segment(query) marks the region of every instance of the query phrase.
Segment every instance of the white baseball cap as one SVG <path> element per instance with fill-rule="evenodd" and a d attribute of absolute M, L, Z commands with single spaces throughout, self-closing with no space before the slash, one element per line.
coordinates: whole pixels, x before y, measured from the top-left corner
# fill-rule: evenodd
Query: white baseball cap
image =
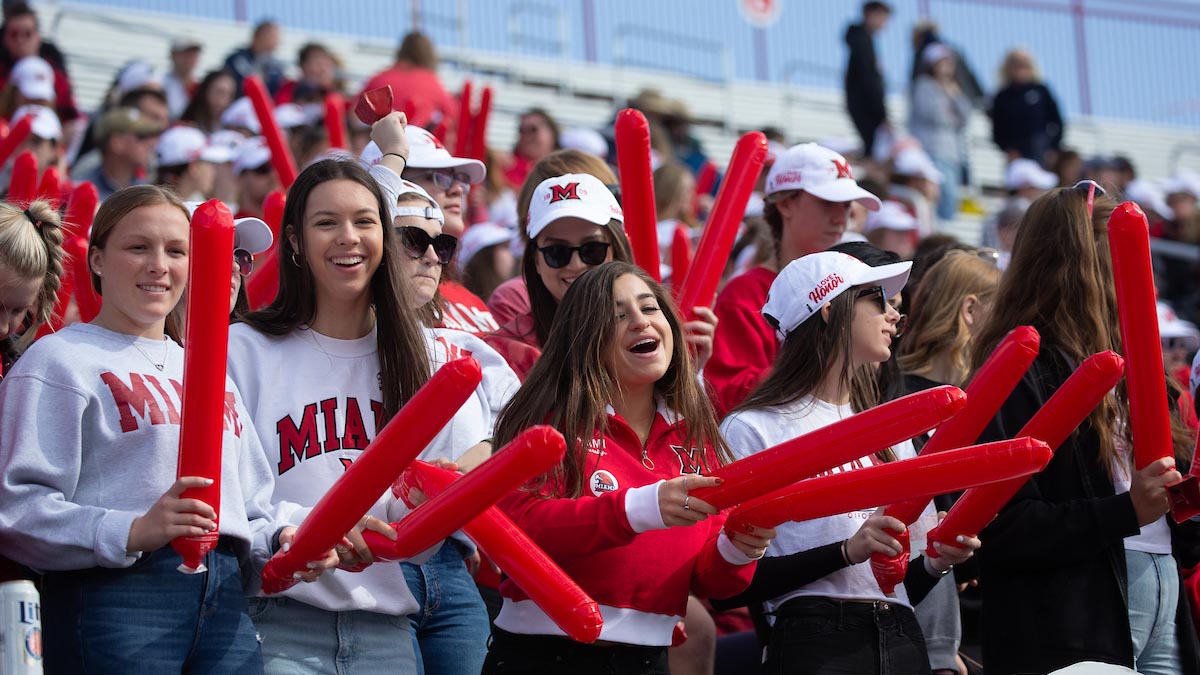
<path fill-rule="evenodd" d="M 397 201 L 409 195 L 416 195 L 428 204 L 424 207 L 391 205 L 392 217 L 409 216 L 416 216 L 433 219 L 444 225 L 444 214 L 437 202 L 424 188 L 413 182 L 401 179 L 400 186 L 397 196 Z"/>
<path fill-rule="evenodd" d="M 24 117 L 33 116 L 31 130 L 32 135 L 44 139 L 57 141 L 61 139 L 63 132 L 60 120 L 55 112 L 46 106 L 34 104 L 28 104 L 16 109 L 11 122 L 14 124 Z"/>
<path fill-rule="evenodd" d="M 936 167 L 927 153 L 918 146 L 910 146 L 897 153 L 893 162 L 893 173 L 898 175 L 919 177 L 940 184 L 944 176 Z"/>
<path fill-rule="evenodd" d="M 1046 190 L 1052 189 L 1058 185 L 1058 176 L 1042 168 L 1036 161 L 1024 157 L 1011 161 L 1006 170 L 1005 177 L 1005 188 L 1010 191 L 1030 187 Z"/>
<path fill-rule="evenodd" d="M 859 186 L 854 179 L 850 163 L 840 154 L 814 143 L 805 143 L 791 147 L 777 158 L 767 175 L 766 194 L 768 198 L 781 191 L 803 190 L 821 199 L 832 202 L 860 202 L 869 210 L 879 210 L 880 198 Z"/>
<path fill-rule="evenodd" d="M 161 88 L 162 82 L 162 77 L 152 65 L 143 60 L 135 60 L 125 65 L 117 75 L 116 88 L 119 94 L 123 95 L 127 93 L 146 86 Z"/>
<path fill-rule="evenodd" d="M 1172 307 L 1167 303 L 1160 300 L 1155 302 L 1160 338 L 1186 338 L 1186 344 L 1189 350 L 1200 346 L 1200 331 L 1194 323 L 1179 318 Z"/>
<path fill-rule="evenodd" d="M 1135 202 L 1144 209 L 1152 210 L 1167 220 L 1172 220 L 1175 212 L 1166 204 L 1166 194 L 1162 186 L 1157 182 L 1141 179 L 1134 179 L 1127 184 L 1125 190 L 1126 198 Z"/>
<path fill-rule="evenodd" d="M 601 159 L 607 159 L 609 151 L 607 142 L 599 132 L 594 129 L 581 127 L 564 129 L 559 137 L 559 146 L 563 149 L 574 149 L 597 157 Z"/>
<path fill-rule="evenodd" d="M 55 74 L 52 66 L 45 60 L 37 56 L 26 56 L 15 63 L 10 72 L 9 80 L 21 93 L 26 99 L 55 101 Z"/>
<path fill-rule="evenodd" d="M 901 203 L 894 201 L 884 201 L 878 211 L 870 213 L 867 217 L 864 228 L 864 234 L 879 229 L 885 229 L 901 231 L 913 231 L 917 229 L 917 220 L 905 208 Z"/>
<path fill-rule="evenodd" d="M 488 222 L 482 222 L 467 227 L 459 242 L 457 261 L 460 271 L 464 269 L 474 255 L 489 247 L 510 242 L 514 237 L 514 230 Z"/>
<path fill-rule="evenodd" d="M 899 293 L 907 281 L 912 263 L 904 262 L 872 267 L 852 256 L 841 252 L 825 251 L 804 256 L 789 263 L 773 282 L 762 310 L 763 316 L 784 338 L 806 320 L 820 311 L 824 305 L 852 287 L 871 284 L 881 285 L 886 297 L 890 298 Z"/>
<path fill-rule="evenodd" d="M 228 128 L 242 128 L 250 131 L 257 135 L 262 133 L 261 125 L 251 102 L 246 96 L 236 100 L 222 112 L 220 119 L 221 125 Z"/>
<path fill-rule="evenodd" d="M 175 166 L 187 164 L 198 160 L 214 163 L 225 163 L 233 160 L 233 152 L 228 147 L 211 145 L 204 133 L 194 127 L 176 126 L 166 131 L 160 136 L 156 149 L 159 166 Z"/>
<path fill-rule="evenodd" d="M 271 161 L 272 156 L 264 138 L 260 136 L 245 139 L 236 149 L 232 167 L 234 174 L 238 175 L 248 170 L 257 168 Z"/>
<path fill-rule="evenodd" d="M 945 58 L 953 58 L 955 55 L 953 51 L 943 43 L 934 42 L 926 46 L 921 54 L 922 61 L 927 65 L 932 65 Z"/>
<path fill-rule="evenodd" d="M 405 134 L 410 147 L 410 151 L 405 168 L 420 169 L 458 169 L 466 173 L 472 186 L 482 182 L 486 174 L 486 169 L 483 163 L 475 159 L 454 157 L 434 135 L 423 128 L 408 124 L 405 128 Z"/>
<path fill-rule="evenodd" d="M 273 234 L 268 225 L 262 219 L 251 217 L 234 219 L 235 235 L 234 245 L 235 249 L 243 249 L 254 255 L 261 253 L 269 249 L 273 243 Z M 189 215 L 193 215 L 195 211 L 203 202 L 188 201 L 184 203 Z"/>
<path fill-rule="evenodd" d="M 566 174 L 542 181 L 534 191 L 529 208 L 527 234 L 532 241 L 551 223 L 561 218 L 575 217 L 600 225 L 607 225 L 612 219 L 623 223 L 623 214 L 620 206 L 611 191 L 597 178 L 589 174 Z"/>

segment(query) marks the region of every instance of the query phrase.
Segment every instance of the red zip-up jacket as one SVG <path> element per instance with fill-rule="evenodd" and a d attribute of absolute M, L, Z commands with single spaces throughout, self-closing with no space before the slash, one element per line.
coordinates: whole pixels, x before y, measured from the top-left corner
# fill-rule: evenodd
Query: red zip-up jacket
<path fill-rule="evenodd" d="M 771 366 L 778 350 L 778 343 L 775 332 L 762 316 L 761 311 L 777 273 L 759 266 L 732 279 L 719 294 L 714 307 L 718 322 L 714 338 L 712 355 L 704 368 L 704 375 L 711 388 L 713 402 L 719 417 L 723 417 L 744 400 L 759 383 Z"/>
<path fill-rule="evenodd" d="M 727 597 L 744 589 L 753 577 L 755 566 L 722 532 L 726 514 L 720 513 L 692 526 L 665 528 L 659 512 L 657 492 L 660 482 L 686 474 L 700 474 L 719 465 L 711 448 L 698 449 L 685 445 L 686 424 L 672 412 L 660 406 L 645 445 L 623 419 L 609 411 L 607 434 L 584 444 L 587 486 L 581 498 L 541 497 L 527 491 L 515 491 L 499 504 L 599 605 L 605 622 L 599 640 L 636 645 L 670 646 L 674 624 L 684 616 L 689 592 L 701 597 Z M 499 587 L 505 602 L 495 625 L 512 633 L 561 636 L 565 634 L 508 578 Z"/>

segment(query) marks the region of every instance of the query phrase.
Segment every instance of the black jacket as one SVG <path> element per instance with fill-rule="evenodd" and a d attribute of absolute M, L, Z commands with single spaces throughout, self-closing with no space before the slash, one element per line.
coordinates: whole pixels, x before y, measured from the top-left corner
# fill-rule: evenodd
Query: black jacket
<path fill-rule="evenodd" d="M 1010 84 L 995 95 L 990 113 L 993 123 L 993 141 L 1003 151 L 1015 150 L 1020 156 L 1044 163 L 1046 151 L 1059 148 L 1063 134 L 1063 120 L 1058 106 L 1050 90 L 1042 83 Z"/>
<path fill-rule="evenodd" d="M 869 121 L 871 127 L 877 126 L 886 119 L 885 90 L 883 77 L 879 70 L 872 36 L 862 24 L 853 24 L 846 30 L 845 41 L 849 48 L 849 58 L 845 75 L 845 88 L 847 109 L 852 119 Z"/>
<path fill-rule="evenodd" d="M 1111 477 L 1097 459 L 1098 435 L 1086 422 L 1056 452 L 1048 466 L 1023 487 L 980 535 L 983 545 L 978 554 L 983 605 L 983 658 L 988 675 L 1015 673 L 1045 673 L 1086 659 L 1130 667 L 1134 665 L 1127 604 L 1127 578 L 1122 539 L 1140 532 L 1129 493 L 1115 495 Z M 1049 345 L 1043 344 L 1040 354 L 985 433 L 980 442 L 1009 438 L 1018 431 L 1073 371 L 1071 366 Z M 1184 673 L 1200 673 L 1196 639 L 1186 598 L 1182 593 L 1176 617 Z M 1177 560 L 1194 560 L 1195 547 L 1184 543 L 1194 534 L 1194 523 L 1177 529 L 1172 522 L 1172 543 Z"/>

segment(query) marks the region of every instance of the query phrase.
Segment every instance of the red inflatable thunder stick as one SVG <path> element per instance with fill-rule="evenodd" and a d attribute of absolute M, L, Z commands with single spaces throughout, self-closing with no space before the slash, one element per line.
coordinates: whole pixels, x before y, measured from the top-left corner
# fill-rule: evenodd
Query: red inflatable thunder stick
<path fill-rule="evenodd" d="M 9 189 L 6 201 L 22 208 L 27 207 L 37 195 L 37 187 L 39 168 L 37 160 L 32 151 L 27 150 L 18 155 L 14 162 Z"/>
<path fill-rule="evenodd" d="M 739 506 L 730 515 L 725 528 L 752 533 L 754 526 L 773 527 L 785 522 L 810 520 L 875 507 L 883 501 L 894 501 L 939 494 L 1008 479 L 1021 479 L 1042 469 L 1053 454 L 1044 442 L 1030 438 L 1020 438 L 951 450 L 809 479 Z"/>
<path fill-rule="evenodd" d="M 743 135 L 736 144 L 725 176 L 720 187 L 687 277 L 683 279 L 678 305 L 688 320 L 695 319 L 693 308 L 697 306 L 711 307 L 715 299 L 718 283 L 734 244 L 750 196 L 768 154 L 767 141 L 762 133 L 757 131 Z"/>
<path fill-rule="evenodd" d="M 725 509 L 778 490 L 832 468 L 874 453 L 925 432 L 957 413 L 965 405 L 966 395 L 956 387 L 945 385 L 907 395 L 716 469 L 711 475 L 725 480 L 721 485 L 693 490 L 691 494 L 719 509 Z"/>
<path fill-rule="evenodd" d="M 616 150 L 626 234 L 629 238 L 635 263 L 657 281 L 661 281 L 659 248 L 657 234 L 657 219 L 651 163 L 651 144 L 648 123 L 644 115 L 636 109 L 628 108 L 618 112 L 614 127 Z"/>
<path fill-rule="evenodd" d="M 678 299 L 683 280 L 686 276 L 690 267 L 692 255 L 692 251 L 688 228 L 680 222 L 674 230 L 671 249 L 672 283 L 672 288 L 675 292 L 674 297 Z"/>
<path fill-rule="evenodd" d="M 15 150 L 19 146 L 27 139 L 31 132 L 34 115 L 26 115 L 17 122 L 0 141 L 0 166 L 4 165 Z"/>
<path fill-rule="evenodd" d="M 274 244 L 271 248 L 259 255 L 255 262 L 254 272 L 245 280 L 247 298 L 250 308 L 254 310 L 267 306 L 274 300 L 278 292 L 279 280 L 278 256 L 281 245 L 280 238 L 282 219 L 286 196 L 284 192 L 276 190 L 268 194 L 263 203 L 263 219 L 272 231 Z"/>
<path fill-rule="evenodd" d="M 188 488 L 181 497 L 199 499 L 216 510 L 218 529 L 221 487 L 222 441 L 225 420 L 226 362 L 229 322 L 229 263 L 233 255 L 235 230 L 232 214 L 219 200 L 210 200 L 196 209 L 191 219 L 181 426 L 177 477 L 196 476 L 211 479 L 213 484 L 200 488 Z M 203 535 L 176 538 L 170 543 L 183 560 L 178 570 L 187 573 L 204 572 L 203 558 L 217 543 L 219 533 L 215 530 Z"/>
<path fill-rule="evenodd" d="M 73 286 L 81 321 L 89 322 L 98 314 L 101 304 L 101 299 L 92 284 L 88 259 L 89 241 L 89 234 L 99 201 L 98 192 L 91 182 L 82 182 L 74 188 L 69 197 L 64 217 L 64 228 L 66 232 L 65 248 L 70 257 L 70 273 L 73 277 Z"/>
<path fill-rule="evenodd" d="M 1085 360 L 1017 434 L 1015 438 L 1028 437 L 1043 440 L 1052 451 L 1056 450 L 1085 419 L 1118 382 L 1124 369 L 1124 360 L 1112 351 L 1105 351 L 1094 355 Z M 929 533 L 927 556 L 938 557 L 932 546 L 933 541 L 954 545 L 957 535 L 977 535 L 1012 498 L 1024 483 L 1024 479 L 1017 478 L 969 490 L 959 499 L 939 525 Z"/>
<path fill-rule="evenodd" d="M 472 112 L 471 108 L 472 90 L 472 81 L 464 80 L 459 97 L 459 114 L 456 131 L 456 139 L 453 156 L 464 157 L 469 152 L 472 138 Z"/>
<path fill-rule="evenodd" d="M 601 633 L 603 619 L 597 603 L 582 590 L 534 541 L 497 507 L 491 506 L 465 526 L 464 531 L 504 572 L 539 607 L 572 639 L 585 643 L 595 642 Z M 409 471 L 404 474 L 404 481 L 410 480 L 428 496 L 434 498 L 455 481 L 466 479 L 459 474 L 422 462 L 415 462 Z M 412 487 L 400 489 L 407 493 Z"/>
<path fill-rule="evenodd" d="M 922 456 L 975 443 L 1037 356 L 1040 345 L 1040 335 L 1032 326 L 1019 326 L 1011 331 L 1001 342 L 966 387 L 967 403 L 962 411 L 941 425 L 921 450 Z M 873 570 L 881 587 L 890 594 L 896 585 L 902 582 L 907 567 L 908 555 L 906 551 L 891 558 L 880 553 L 873 553 L 871 557 Z M 896 518 L 909 525 L 917 521 L 931 499 L 924 497 L 886 506 L 885 514 Z"/>
<path fill-rule="evenodd" d="M 355 113 L 359 120 L 365 124 L 370 126 L 393 111 L 393 93 L 390 85 L 384 87 L 371 90 L 363 93 L 356 104 Z"/>
<path fill-rule="evenodd" d="M 473 115 L 471 126 L 471 143 L 468 156 L 486 163 L 486 139 L 487 127 L 490 114 L 492 95 L 492 88 L 485 85 L 482 91 L 479 110 Z"/>
<path fill-rule="evenodd" d="M 273 105 L 264 84 L 258 76 L 252 75 L 243 79 L 243 87 L 254 108 L 262 129 L 262 133 L 271 153 L 271 161 L 285 190 L 289 188 L 296 179 L 298 172 L 289 147 L 275 117 Z"/>
<path fill-rule="evenodd" d="M 1154 288 L 1147 218 L 1135 202 L 1123 202 L 1111 213 L 1108 232 L 1123 349 L 1126 362 L 1126 385 L 1128 393 L 1135 468 L 1139 470 L 1158 459 L 1174 457 L 1161 344 L 1156 313 L 1156 293 Z M 1171 496 L 1173 514 L 1177 519 L 1188 511 L 1200 511 L 1200 491 L 1193 476 L 1188 475 L 1178 482 L 1166 487 Z"/>
<path fill-rule="evenodd" d="M 397 535 L 396 542 L 377 534 L 368 543 L 373 551 L 378 550 L 376 543 L 386 546 L 384 558 L 397 560 L 410 558 L 449 536 L 503 497 L 561 462 L 566 450 L 565 442 L 559 432 L 548 426 L 535 426 L 518 435 L 514 440 L 441 493 L 418 507 L 410 514 L 394 525 Z M 411 504 L 407 491 L 412 484 L 403 474 L 393 486 L 393 494 Z"/>
<path fill-rule="evenodd" d="M 331 148 L 344 149 L 348 147 L 346 136 L 346 125 L 345 118 L 346 102 L 338 92 L 330 92 L 325 95 L 324 102 L 324 122 Z"/>
<path fill-rule="evenodd" d="M 268 562 L 262 573 L 263 593 L 270 594 L 282 592 L 296 583 L 295 573 L 306 571 L 307 562 L 321 558 L 343 538 L 406 468 L 450 420 L 479 384 L 482 377 L 479 363 L 467 356 L 443 365 L 381 430 L 362 453 L 317 503 L 299 527 L 288 551 L 277 552 Z"/>
<path fill-rule="evenodd" d="M 60 205 L 61 177 L 59 167 L 51 165 L 45 169 L 40 180 L 37 191 L 37 198 L 50 202 L 56 208 Z"/>

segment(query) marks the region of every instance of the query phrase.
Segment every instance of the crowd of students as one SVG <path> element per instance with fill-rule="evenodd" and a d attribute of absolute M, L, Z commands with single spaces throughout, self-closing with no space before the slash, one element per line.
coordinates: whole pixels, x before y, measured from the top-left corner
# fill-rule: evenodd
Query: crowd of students
<path fill-rule="evenodd" d="M 99 313 L 86 323 L 60 305 L 64 327 L 34 339 L 51 321 L 68 261 L 57 198 L 0 206 L 0 549 L 10 576 L 35 579 L 41 592 L 45 672 L 348 673 L 960 673 L 980 664 L 959 654 L 966 632 L 979 636 L 987 673 L 1040 673 L 1090 661 L 1156 674 L 1200 672 L 1190 571 L 1200 560 L 1195 522 L 1173 523 L 1166 488 L 1188 470 L 1197 427 L 1192 392 L 1169 373 L 1175 458 L 1133 468 L 1127 392 L 1118 386 L 984 530 L 925 555 L 927 534 L 954 497 L 942 496 L 911 527 L 875 508 L 773 527 L 725 528 L 727 514 L 693 493 L 720 484 L 714 469 L 924 388 L 966 384 L 1011 329 L 1028 324 L 1041 333 L 1041 353 L 980 440 L 1012 437 L 1087 356 L 1121 347 L 1106 230 L 1115 199 L 1138 192 L 1111 164 L 1086 167 L 1099 182 L 1064 185 L 1035 162 L 1014 158 L 1007 180 L 1011 203 L 990 233 L 997 248 L 969 246 L 938 232 L 935 165 L 919 143 L 899 143 L 884 163 L 815 143 L 773 144 L 712 306 L 677 307 L 670 242 L 697 238 L 719 177 L 688 134 L 686 111 L 653 91 L 638 96 L 653 124 L 663 283 L 634 264 L 618 184 L 602 134 L 561 131 L 546 110 L 526 113 L 512 157 L 460 158 L 447 149 L 456 109 L 431 83 L 436 61 L 424 36 L 406 37 L 395 64 L 372 81 L 392 84 L 400 110 L 347 131 L 355 147 L 330 152 L 311 104 L 340 88 L 336 54 L 322 45 L 306 45 L 295 81 L 273 57 L 279 27 L 267 23 L 219 70 L 196 82 L 193 40 L 172 44 L 173 74 L 161 82 L 133 67 L 117 78 L 112 106 L 85 127 L 52 98 L 19 101 L 36 120 L 27 147 L 44 149 L 50 166 L 73 141 L 82 150 L 69 176 L 94 183 L 103 198 L 88 234 L 86 283 L 103 297 Z M 595 644 L 574 641 L 511 579 L 485 583 L 490 561 L 460 532 L 403 563 L 375 561 L 362 532 L 392 537 L 409 508 L 389 490 L 283 594 L 265 595 L 259 578 L 266 560 L 289 545 L 316 503 L 440 367 L 465 355 L 479 361 L 483 379 L 419 458 L 467 473 L 532 425 L 549 424 L 564 434 L 568 451 L 560 463 L 498 504 L 599 605 L 605 624 Z M 196 201 L 224 198 L 236 213 L 219 505 L 181 496 L 213 479 L 175 475 L 181 429 L 189 224 Z M 237 88 L 252 73 L 273 89 L 301 172 L 288 189 L 278 237 L 262 220 L 265 197 L 280 185 L 257 119 Z M 1196 186 L 1183 174 L 1172 205 L 1146 203 L 1160 232 L 1191 226 Z M 199 574 L 182 574 L 172 539 L 217 531 L 220 536 Z M 279 292 L 252 308 L 244 286 L 259 254 L 275 251 Z M 867 562 L 873 553 L 910 558 L 902 586 L 885 594 Z M 832 468 L 838 474 L 915 456 L 924 436 Z M 19 6 L 1 28 L 17 81 L 24 63 L 8 32 L 38 31 L 35 15 Z"/>

